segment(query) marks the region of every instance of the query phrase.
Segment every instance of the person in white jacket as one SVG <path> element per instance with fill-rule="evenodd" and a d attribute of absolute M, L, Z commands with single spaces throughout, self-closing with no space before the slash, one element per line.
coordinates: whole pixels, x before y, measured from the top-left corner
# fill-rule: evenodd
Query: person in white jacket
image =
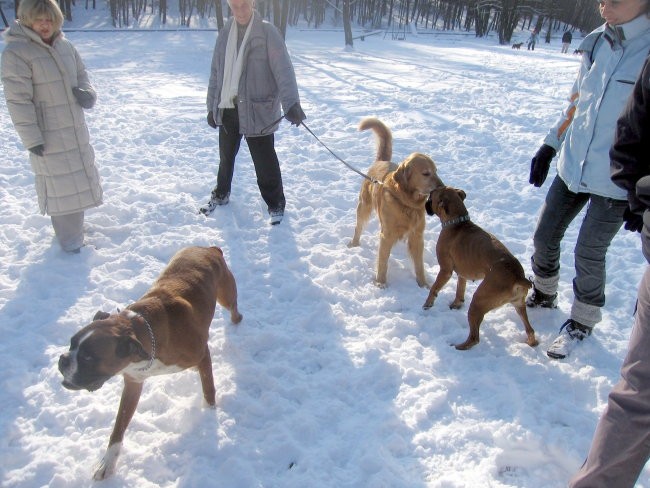
<path fill-rule="evenodd" d="M 606 23 L 585 37 L 579 48 L 583 54 L 580 68 L 569 97 L 569 104 L 550 131 L 532 161 L 529 182 L 538 187 L 544 183 L 552 159 L 558 151 L 557 174 L 548 191 L 533 237 L 534 251 L 531 259 L 534 276 L 534 291 L 527 301 L 527 306 L 556 308 L 560 272 L 560 258 L 561 242 L 568 227 L 586 205 L 587 206 L 574 250 L 575 276 L 573 283 L 574 298 L 569 319 L 561 326 L 559 335 L 547 350 L 547 356 L 556 359 L 565 358 L 582 340 L 591 335 L 592 329 L 601 319 L 601 309 L 605 303 L 606 253 L 612 240 L 626 220 L 631 218 L 625 191 L 613 184 L 610 178 L 609 153 L 614 137 L 617 118 L 624 107 L 650 49 L 650 0 L 600 0 L 599 10 Z"/>
<path fill-rule="evenodd" d="M 25 148 L 29 150 L 30 163 L 35 175 L 36 192 L 41 213 L 49 215 L 57 238 L 64 252 L 78 253 L 84 242 L 83 222 L 85 210 L 98 206 L 102 203 L 102 190 L 83 110 L 92 107 L 96 100 L 96 94 L 90 83 L 85 67 L 77 51 L 61 32 L 63 16 L 55 0 L 21 0 L 16 19 L 5 33 L 6 46 L 1 57 L 1 77 L 7 106 L 14 126 Z"/>

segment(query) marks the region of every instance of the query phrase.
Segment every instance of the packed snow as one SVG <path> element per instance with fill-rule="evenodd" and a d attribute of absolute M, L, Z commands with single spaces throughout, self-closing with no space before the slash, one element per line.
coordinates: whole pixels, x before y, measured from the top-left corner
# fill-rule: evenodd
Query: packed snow
<path fill-rule="evenodd" d="M 189 245 L 220 246 L 237 281 L 242 322 L 232 326 L 228 313 L 217 307 L 209 341 L 217 390 L 217 410 L 204 407 L 198 374 L 192 370 L 147 380 L 113 477 L 100 483 L 105 487 L 301 487 L 500 487 L 563 488 L 585 459 L 597 421 L 618 378 L 632 324 L 636 290 L 645 266 L 638 235 L 622 230 L 613 242 L 607 261 L 607 303 L 594 334 L 565 361 L 552 361 L 544 353 L 568 315 L 572 302 L 573 250 L 578 225 L 571 226 L 564 241 L 558 309 L 528 312 L 541 344 L 534 349 L 525 344 L 524 328 L 510 305 L 486 315 L 478 345 L 463 353 L 450 346 L 467 338 L 467 309 L 449 310 L 456 289 L 453 277 L 429 311 L 421 309 L 429 290 L 417 286 L 405 243 L 397 244 L 390 258 L 386 289 L 373 285 L 378 235 L 378 221 L 373 217 L 358 248 L 347 248 L 354 229 L 356 200 L 362 179 L 333 156 L 307 130 L 284 123 L 275 136 L 288 204 L 282 224 L 270 227 L 245 143 L 238 158 L 230 203 L 206 217 L 197 213 L 216 181 L 218 161 L 217 132 L 206 125 L 205 98 L 216 31 L 195 29 L 93 30 L 82 20 L 70 23 L 67 35 L 81 53 L 100 98 L 87 117 L 105 192 L 105 205 L 86 213 L 86 245 L 78 256 L 63 253 L 55 240 L 49 218 L 39 214 L 28 157 L 13 128 L 4 101 L 0 103 L 0 130 L 5 154 L 0 170 L 0 359 L 4 372 L 0 385 L 0 485 L 7 488 L 47 486 L 52 488 L 93 486 L 92 469 L 106 448 L 119 400 L 123 379 L 115 377 L 94 393 L 63 389 L 56 363 L 76 331 L 88 323 L 97 310 L 112 312 L 135 301 L 145 292 L 177 250 Z M 403 41 L 381 34 L 355 40 L 354 49 L 345 49 L 342 30 L 289 28 L 287 38 L 309 127 L 334 154 L 364 172 L 375 156 L 373 133 L 356 131 L 362 117 L 377 116 L 393 130 L 395 162 L 416 150 L 431 155 L 445 184 L 463 189 L 472 220 L 500 238 L 521 262 L 529 276 L 535 221 L 554 171 L 540 190 L 528 184 L 529 161 L 563 106 L 578 67 L 579 57 L 560 53 L 561 42 L 539 43 L 535 51 L 519 50 L 470 35 L 409 32 Z M 441 226 L 436 218 L 427 218 L 425 264 L 430 284 L 438 271 L 434 246 Z M 636 486 L 650 488 L 650 465 Z M 469 283 L 468 301 L 477 284 Z"/>

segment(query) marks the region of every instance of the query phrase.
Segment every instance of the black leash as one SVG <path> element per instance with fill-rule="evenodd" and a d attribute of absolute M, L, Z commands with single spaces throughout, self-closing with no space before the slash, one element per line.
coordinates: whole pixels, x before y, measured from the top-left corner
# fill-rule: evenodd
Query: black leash
<path fill-rule="evenodd" d="M 349 164 L 330 149 L 326 144 L 321 141 L 307 125 L 303 122 L 300 123 L 329 153 L 346 166 L 350 169 L 369 181 L 373 183 L 381 184 L 382 182 L 371 177 L 363 173 L 355 168 Z"/>
<path fill-rule="evenodd" d="M 340 157 L 335 153 L 323 142 L 319 138 L 302 120 L 300 125 L 302 125 L 329 153 L 346 166 L 350 169 L 371 182 L 378 184 L 382 184 L 382 182 L 376 179 L 372 178 L 358 170 L 352 166 Z M 264 134 L 269 129 L 273 126 L 279 123 L 287 115 L 283 115 L 275 121 L 264 128 L 261 132 Z"/>

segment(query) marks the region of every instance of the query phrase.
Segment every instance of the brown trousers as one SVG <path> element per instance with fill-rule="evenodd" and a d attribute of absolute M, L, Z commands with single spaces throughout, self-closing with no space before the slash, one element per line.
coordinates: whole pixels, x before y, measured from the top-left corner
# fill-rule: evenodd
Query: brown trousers
<path fill-rule="evenodd" d="M 621 380 L 615 385 L 608 398 L 608 404 L 597 426 L 587 458 L 580 470 L 569 483 L 569 488 L 633 488 L 650 456 L 650 266 L 648 266 L 639 287 L 635 321 L 629 343 L 628 352 L 621 369 Z"/>

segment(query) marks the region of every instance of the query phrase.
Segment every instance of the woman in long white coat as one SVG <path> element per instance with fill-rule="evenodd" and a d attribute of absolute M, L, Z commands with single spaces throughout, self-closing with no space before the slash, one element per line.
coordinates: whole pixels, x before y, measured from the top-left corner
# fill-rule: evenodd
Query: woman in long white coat
<path fill-rule="evenodd" d="M 57 238 L 64 251 L 76 253 L 83 245 L 84 238 L 83 231 L 84 211 L 102 204 L 102 190 L 83 110 L 92 107 L 96 100 L 96 94 L 90 83 L 85 67 L 77 51 L 62 33 L 63 16 L 55 0 L 21 0 L 18 10 L 18 18 L 5 33 L 6 46 L 1 58 L 1 77 L 8 109 L 15 128 L 23 144 L 29 151 L 30 162 L 35 175 L 36 192 L 41 213 L 49 215 Z"/>

